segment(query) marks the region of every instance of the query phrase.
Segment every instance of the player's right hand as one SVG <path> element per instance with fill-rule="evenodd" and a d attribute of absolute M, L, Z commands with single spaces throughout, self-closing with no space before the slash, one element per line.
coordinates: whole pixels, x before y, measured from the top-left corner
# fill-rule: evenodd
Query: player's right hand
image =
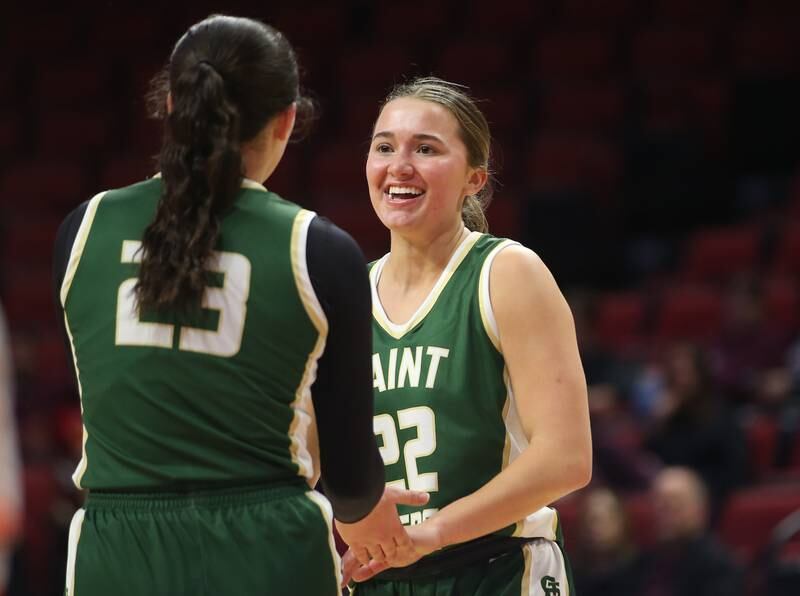
<path fill-rule="evenodd" d="M 344 523 L 337 520 L 336 527 L 341 537 L 349 546 L 356 559 L 363 565 L 368 565 L 372 560 L 376 563 L 385 563 L 390 566 L 405 566 L 417 558 L 414 546 L 405 529 L 400 522 L 396 505 L 422 506 L 428 502 L 429 493 L 402 489 L 392 486 L 386 486 L 382 497 L 370 513 L 360 521 L 353 523 Z"/>

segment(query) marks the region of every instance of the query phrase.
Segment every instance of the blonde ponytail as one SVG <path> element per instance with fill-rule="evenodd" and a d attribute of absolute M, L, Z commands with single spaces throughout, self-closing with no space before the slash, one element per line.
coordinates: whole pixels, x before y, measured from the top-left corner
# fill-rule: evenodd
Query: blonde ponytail
<path fill-rule="evenodd" d="M 462 208 L 462 219 L 466 227 L 471 231 L 477 231 L 483 233 L 488 233 L 489 229 L 487 220 L 484 211 L 484 205 L 477 196 L 472 195 L 465 198 Z"/>

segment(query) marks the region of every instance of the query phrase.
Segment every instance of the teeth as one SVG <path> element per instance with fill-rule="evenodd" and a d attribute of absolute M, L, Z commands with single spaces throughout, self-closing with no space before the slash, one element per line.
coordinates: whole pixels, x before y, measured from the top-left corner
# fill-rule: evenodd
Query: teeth
<path fill-rule="evenodd" d="M 420 189 L 415 187 L 405 186 L 390 186 L 388 190 L 389 194 L 409 194 L 418 195 L 423 193 L 424 191 Z"/>

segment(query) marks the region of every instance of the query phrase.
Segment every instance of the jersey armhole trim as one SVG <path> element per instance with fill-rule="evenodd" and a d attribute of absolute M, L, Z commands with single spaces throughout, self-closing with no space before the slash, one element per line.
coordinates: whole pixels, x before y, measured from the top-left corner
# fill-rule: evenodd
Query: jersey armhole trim
<path fill-rule="evenodd" d="M 316 427 L 311 391 L 311 387 L 316 379 L 318 361 L 324 351 L 329 327 L 326 316 L 317 296 L 309 275 L 307 261 L 307 243 L 309 227 L 316 215 L 313 211 L 301 209 L 295 217 L 292 227 L 290 253 L 292 271 L 299 297 L 310 320 L 318 332 L 318 336 L 313 348 L 308 355 L 301 380 L 295 391 L 295 398 L 290 407 L 294 414 L 289 428 L 290 450 L 292 461 L 298 466 L 298 474 L 308 480 L 310 485 L 315 484 L 319 476 L 319 458 L 317 441 L 315 437 Z"/>
<path fill-rule="evenodd" d="M 481 270 L 479 278 L 478 291 L 479 305 L 483 326 L 488 337 L 497 351 L 502 355 L 502 349 L 499 331 L 491 301 L 490 286 L 490 278 L 491 268 L 493 261 L 499 252 L 510 246 L 520 244 L 512 240 L 504 240 L 494 247 L 484 261 Z"/>
<path fill-rule="evenodd" d="M 92 198 L 88 204 L 71 249 L 67 267 L 61 287 L 59 295 L 62 307 L 66 308 L 66 302 L 71 285 L 78 268 L 92 224 L 96 214 L 99 203 L 108 191 L 103 191 Z"/>

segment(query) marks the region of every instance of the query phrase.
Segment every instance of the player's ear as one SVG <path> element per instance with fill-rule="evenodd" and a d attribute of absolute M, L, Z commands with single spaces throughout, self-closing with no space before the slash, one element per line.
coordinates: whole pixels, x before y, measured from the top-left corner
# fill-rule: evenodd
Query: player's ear
<path fill-rule="evenodd" d="M 293 103 L 284 110 L 275 116 L 276 122 L 274 130 L 274 134 L 277 139 L 284 141 L 289 138 L 293 130 L 295 124 L 297 108 L 296 103 Z"/>
<path fill-rule="evenodd" d="M 472 168 L 468 176 L 465 188 L 465 195 L 468 196 L 475 195 L 486 185 L 488 178 L 488 170 L 484 167 L 478 167 L 476 168 Z"/>
<path fill-rule="evenodd" d="M 167 114 L 171 114 L 173 110 L 173 101 L 171 91 L 167 93 L 166 100 L 166 106 Z"/>

